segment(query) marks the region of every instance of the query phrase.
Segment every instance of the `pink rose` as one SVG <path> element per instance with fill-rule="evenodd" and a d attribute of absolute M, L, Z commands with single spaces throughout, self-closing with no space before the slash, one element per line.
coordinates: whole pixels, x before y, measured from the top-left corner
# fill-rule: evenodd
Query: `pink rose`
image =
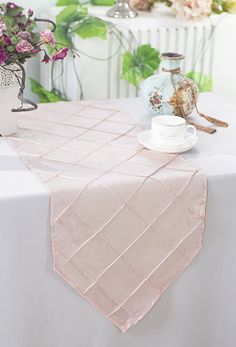
<path fill-rule="evenodd" d="M 0 48 L 0 64 L 4 64 L 8 58 L 8 53 L 2 48 Z"/>
<path fill-rule="evenodd" d="M 33 46 L 26 40 L 22 40 L 18 43 L 17 43 L 16 47 L 16 51 L 19 53 L 25 53 L 30 52 L 33 48 Z"/>
<path fill-rule="evenodd" d="M 46 30 L 40 33 L 40 35 L 41 39 L 43 43 L 48 44 L 53 47 L 54 47 L 56 42 L 55 43 L 55 38 L 53 33 L 50 30 Z"/>
<path fill-rule="evenodd" d="M 64 48 L 62 49 L 58 52 L 53 55 L 52 58 L 52 59 L 54 62 L 59 60 L 63 60 L 67 55 L 69 49 L 68 48 Z"/>

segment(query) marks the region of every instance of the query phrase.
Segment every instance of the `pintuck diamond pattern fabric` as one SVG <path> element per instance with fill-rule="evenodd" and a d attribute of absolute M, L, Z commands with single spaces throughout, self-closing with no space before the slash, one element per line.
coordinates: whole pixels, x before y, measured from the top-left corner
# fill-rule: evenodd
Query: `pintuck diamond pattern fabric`
<path fill-rule="evenodd" d="M 46 185 L 51 195 L 51 229 L 55 270 L 83 297 L 124 332 L 143 318 L 174 279 L 182 272 L 201 249 L 204 224 L 206 199 L 206 176 L 180 156 L 158 153 L 143 149 L 136 140 L 136 135 L 140 128 L 132 118 L 121 112 L 109 102 L 104 101 L 94 102 L 87 101 L 41 105 L 37 111 L 18 116 L 20 127 L 19 131 L 9 139 L 27 166 L 37 174 Z"/>

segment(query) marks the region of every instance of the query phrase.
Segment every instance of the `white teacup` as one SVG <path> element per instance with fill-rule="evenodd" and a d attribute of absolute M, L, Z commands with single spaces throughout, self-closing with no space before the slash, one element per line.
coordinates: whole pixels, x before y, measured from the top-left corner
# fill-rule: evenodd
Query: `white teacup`
<path fill-rule="evenodd" d="M 195 136 L 197 133 L 197 131 L 193 125 L 187 125 L 186 121 L 183 117 L 164 115 L 162 116 L 157 116 L 152 118 L 151 133 L 151 139 L 154 144 L 161 145 L 178 145 L 184 142 L 186 136 L 190 129 Z"/>

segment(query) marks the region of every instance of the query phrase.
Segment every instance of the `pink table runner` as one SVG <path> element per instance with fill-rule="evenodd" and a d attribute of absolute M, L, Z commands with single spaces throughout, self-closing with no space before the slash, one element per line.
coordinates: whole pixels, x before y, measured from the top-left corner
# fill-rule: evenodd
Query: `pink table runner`
<path fill-rule="evenodd" d="M 20 128 L 17 134 L 9 139 L 28 167 L 34 171 L 46 184 L 51 194 L 51 208 L 52 240 L 55 270 L 78 292 L 124 332 L 143 318 L 178 274 L 182 272 L 201 249 L 204 224 L 206 197 L 206 177 L 180 156 L 162 154 L 143 149 L 137 142 L 135 137 L 139 128 L 133 119 L 123 114 L 107 101 L 94 102 L 64 103 L 41 105 L 38 111 L 18 116 Z"/>

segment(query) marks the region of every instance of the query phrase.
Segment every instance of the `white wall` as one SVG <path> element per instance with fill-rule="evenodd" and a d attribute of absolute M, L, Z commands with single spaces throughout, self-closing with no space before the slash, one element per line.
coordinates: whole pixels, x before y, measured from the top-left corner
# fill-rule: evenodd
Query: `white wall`
<path fill-rule="evenodd" d="M 213 72 L 214 80 L 214 92 L 220 95 L 226 99 L 236 104 L 236 44 L 236 15 L 232 16 L 227 16 L 221 23 L 216 30 L 215 50 L 214 61 L 214 68 Z"/>
<path fill-rule="evenodd" d="M 35 12 L 36 15 L 38 15 L 44 12 L 46 12 L 48 7 L 54 5 L 56 1 L 50 0 L 17 0 L 17 4 L 18 4 L 27 9 L 30 8 L 32 8 Z"/>

